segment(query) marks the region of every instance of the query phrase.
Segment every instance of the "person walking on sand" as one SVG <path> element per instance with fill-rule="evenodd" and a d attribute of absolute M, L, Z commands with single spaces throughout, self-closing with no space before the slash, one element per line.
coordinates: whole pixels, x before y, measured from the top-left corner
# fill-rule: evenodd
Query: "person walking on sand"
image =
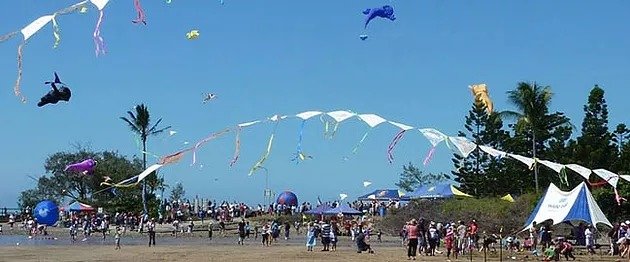
<path fill-rule="evenodd" d="M 149 236 L 149 247 L 154 246 L 156 245 L 155 240 L 156 233 L 155 230 L 155 220 L 153 217 L 147 224 L 147 229 Z"/>
<path fill-rule="evenodd" d="M 115 250 L 119 250 L 121 249 L 120 244 L 120 240 L 122 232 L 120 228 L 121 227 L 116 227 L 115 242 L 116 245 Z"/>
<path fill-rule="evenodd" d="M 408 260 L 412 259 L 416 261 L 418 242 L 418 236 L 419 230 L 417 226 L 417 222 L 416 219 L 412 219 L 411 221 L 407 223 L 406 228 L 408 242 L 407 243 L 408 246 L 407 251 Z"/>
<path fill-rule="evenodd" d="M 245 230 L 246 224 L 244 218 L 242 218 L 240 222 L 238 224 L 238 244 L 240 245 L 244 245 L 244 240 L 246 235 Z"/>
<path fill-rule="evenodd" d="M 307 251 L 313 252 L 313 248 L 316 244 L 315 228 L 313 223 L 311 222 L 308 226 L 307 230 L 306 239 L 307 240 L 306 243 Z"/>

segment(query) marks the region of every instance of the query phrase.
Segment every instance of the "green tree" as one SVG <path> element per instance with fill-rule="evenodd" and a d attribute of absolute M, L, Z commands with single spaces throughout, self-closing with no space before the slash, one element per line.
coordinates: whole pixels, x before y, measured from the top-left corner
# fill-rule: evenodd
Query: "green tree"
<path fill-rule="evenodd" d="M 609 132 L 608 123 L 608 109 L 604 95 L 604 90 L 595 84 L 588 98 L 588 102 L 584 107 L 585 114 L 582 126 L 581 136 L 577 138 L 577 142 L 574 154 L 576 163 L 592 169 L 596 169 L 601 168 L 610 169 L 614 162 L 616 157 L 616 149 L 613 143 L 613 135 Z"/>
<path fill-rule="evenodd" d="M 175 201 L 180 200 L 185 196 L 185 191 L 183 186 L 181 182 L 178 182 L 171 190 L 170 194 L 171 200 Z"/>
<path fill-rule="evenodd" d="M 500 113 L 503 118 L 515 119 L 516 123 L 512 126 L 515 132 L 514 138 L 521 140 L 511 144 L 522 150 L 520 143 L 527 140 L 532 150 L 528 152 L 535 160 L 539 157 L 544 157 L 544 153 L 545 149 L 550 143 L 554 143 L 558 147 L 566 148 L 566 133 L 570 135 L 572 128 L 570 121 L 563 113 L 557 112 L 550 114 L 549 108 L 553 94 L 549 86 L 543 87 L 535 83 L 519 82 L 515 90 L 508 91 L 508 100 L 518 110 L 514 111 L 507 110 Z M 536 164 L 534 167 L 534 176 L 536 193 L 539 189 L 539 168 Z M 526 151 L 514 153 L 528 153 Z"/>
<path fill-rule="evenodd" d="M 511 189 L 515 184 L 509 175 L 505 171 L 505 165 L 502 161 L 483 152 L 478 146 L 469 156 L 465 157 L 455 154 L 452 159 L 455 169 L 452 173 L 462 189 L 477 196 L 495 196 L 509 192 L 515 192 Z M 464 127 L 467 132 L 459 132 L 458 136 L 470 137 L 472 141 L 478 145 L 485 145 L 499 150 L 503 150 L 503 141 L 509 140 L 509 132 L 502 130 L 503 122 L 497 113 L 488 113 L 484 104 L 480 101 L 476 100 L 465 119 Z"/>
<path fill-rule="evenodd" d="M 143 151 L 142 153 L 143 157 L 142 162 L 143 169 L 147 168 L 146 160 L 147 144 L 148 137 L 159 134 L 171 128 L 171 125 L 164 128 L 158 128 L 158 126 L 162 120 L 161 118 L 156 121 L 155 124 L 151 125 L 151 120 L 149 110 L 143 103 L 135 107 L 135 113 L 127 110 L 128 117 L 120 117 L 120 119 L 127 123 L 130 129 L 139 136 L 142 143 Z M 147 180 L 150 183 L 158 177 L 151 175 L 144 180 L 143 179 L 142 188 L 142 196 L 143 210 L 146 215 L 148 213 L 147 202 Z M 152 196 L 155 189 L 154 187 L 152 190 Z"/>
<path fill-rule="evenodd" d="M 400 175 L 399 182 L 394 184 L 407 192 L 411 192 L 415 190 L 418 186 L 433 184 L 443 182 L 452 179 L 449 175 L 442 173 L 437 174 L 431 173 L 425 173 L 420 170 L 410 162 L 407 166 L 403 165 L 403 171 Z"/>
<path fill-rule="evenodd" d="M 32 207 L 38 202 L 45 199 L 53 200 L 60 204 L 69 199 L 108 209 L 113 206 L 117 210 L 132 211 L 140 208 L 140 190 L 136 188 L 114 189 L 104 190 L 108 188 L 99 184 L 108 176 L 113 181 L 117 182 L 139 174 L 143 170 L 141 161 L 137 158 L 129 159 L 112 151 L 96 152 L 80 147 L 76 152 L 58 152 L 48 156 L 44 165 L 47 175 L 39 178 L 35 188 L 21 192 L 18 202 L 19 207 Z M 67 164 L 83 161 L 88 158 L 92 158 L 98 163 L 93 174 L 89 175 L 84 175 L 62 171 Z"/>

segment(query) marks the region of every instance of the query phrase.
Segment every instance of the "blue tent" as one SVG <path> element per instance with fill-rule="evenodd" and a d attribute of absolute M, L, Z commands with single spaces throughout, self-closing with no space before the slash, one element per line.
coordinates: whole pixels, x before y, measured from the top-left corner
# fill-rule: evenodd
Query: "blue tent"
<path fill-rule="evenodd" d="M 583 182 L 572 190 L 568 192 L 562 191 L 555 185 L 551 184 L 529 217 L 524 226 L 523 232 L 532 227 L 534 222 L 541 223 L 548 220 L 552 220 L 554 225 L 565 222 L 580 221 L 585 222 L 594 226 L 598 224 L 602 224 L 613 227 L 601 210 L 584 182 Z"/>
<path fill-rule="evenodd" d="M 312 214 L 316 215 L 323 214 L 327 211 L 333 208 L 331 207 L 326 204 L 322 204 L 313 209 L 309 210 L 304 213 L 308 214 Z"/>
<path fill-rule="evenodd" d="M 462 192 L 449 183 L 443 183 L 445 184 L 428 185 L 424 185 L 419 187 L 411 193 L 410 192 L 407 196 L 412 199 L 425 199 L 446 198 L 450 198 L 455 196 L 470 197 L 471 196 Z"/>
<path fill-rule="evenodd" d="M 394 200 L 407 201 L 410 199 L 409 198 L 405 196 L 400 194 L 398 190 L 394 189 L 382 189 L 380 190 L 376 190 L 372 192 L 359 197 L 358 198 L 359 201 L 372 201 L 370 200 L 383 201 Z"/>
<path fill-rule="evenodd" d="M 325 215 L 336 215 L 340 213 L 342 213 L 344 215 L 361 215 L 364 213 L 351 207 L 347 205 L 339 205 L 335 208 L 329 209 L 324 212 Z"/>

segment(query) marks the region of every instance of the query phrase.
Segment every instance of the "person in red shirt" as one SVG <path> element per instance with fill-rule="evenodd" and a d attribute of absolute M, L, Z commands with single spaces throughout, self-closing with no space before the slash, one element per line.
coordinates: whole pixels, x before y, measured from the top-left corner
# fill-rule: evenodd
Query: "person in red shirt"
<path fill-rule="evenodd" d="M 454 258 L 457 259 L 457 250 L 453 251 L 454 244 L 455 238 L 454 233 L 454 229 L 451 225 L 447 230 L 446 235 L 444 240 L 447 251 L 447 259 L 449 259 L 450 261 L 451 252 L 453 252 Z"/>
<path fill-rule="evenodd" d="M 412 219 L 411 221 L 407 223 L 406 229 L 408 236 L 408 247 L 407 251 L 408 259 L 411 259 L 416 260 L 417 251 L 418 243 L 418 230 L 417 223 L 415 219 Z"/>
<path fill-rule="evenodd" d="M 472 220 L 469 225 L 469 235 L 472 240 L 473 244 L 476 250 L 478 247 L 478 242 L 479 238 L 478 233 L 478 227 L 477 223 L 475 219 L 472 219 Z"/>
<path fill-rule="evenodd" d="M 566 260 L 568 261 L 570 256 L 574 261 L 576 259 L 574 255 L 572 254 L 573 248 L 573 247 L 566 239 L 561 243 L 560 254 L 560 255 L 564 255 Z"/>

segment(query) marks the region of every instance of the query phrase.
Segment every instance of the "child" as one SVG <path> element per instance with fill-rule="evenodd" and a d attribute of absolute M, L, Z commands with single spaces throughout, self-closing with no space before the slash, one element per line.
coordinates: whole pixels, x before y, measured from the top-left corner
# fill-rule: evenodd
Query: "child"
<path fill-rule="evenodd" d="M 71 237 L 71 241 L 73 244 L 76 240 L 77 236 L 77 228 L 75 223 L 71 224 L 69 231 Z"/>
<path fill-rule="evenodd" d="M 120 250 L 121 246 L 120 248 L 120 240 L 122 232 L 121 231 L 120 227 L 116 227 L 115 241 L 116 245 L 115 250 Z"/>
<path fill-rule="evenodd" d="M 316 244 L 316 240 L 314 224 L 312 222 L 308 225 L 306 238 L 307 240 L 306 244 L 307 248 L 307 251 L 313 252 L 313 248 Z"/>
<path fill-rule="evenodd" d="M 564 255 L 566 260 L 568 261 L 570 256 L 571 259 L 574 260 L 576 259 L 574 255 L 572 254 L 573 248 L 573 246 L 565 239 L 564 241 L 560 243 L 560 255 Z"/>
<path fill-rule="evenodd" d="M 377 239 L 379 243 L 382 243 L 382 232 L 379 228 L 379 230 L 377 234 Z"/>
<path fill-rule="evenodd" d="M 531 251 L 533 247 L 533 243 L 531 239 L 529 237 L 525 237 L 524 244 L 523 243 L 523 248 L 528 251 Z"/>
<path fill-rule="evenodd" d="M 3 233 L 2 226 L 0 223 L 0 235 L 4 234 Z"/>

